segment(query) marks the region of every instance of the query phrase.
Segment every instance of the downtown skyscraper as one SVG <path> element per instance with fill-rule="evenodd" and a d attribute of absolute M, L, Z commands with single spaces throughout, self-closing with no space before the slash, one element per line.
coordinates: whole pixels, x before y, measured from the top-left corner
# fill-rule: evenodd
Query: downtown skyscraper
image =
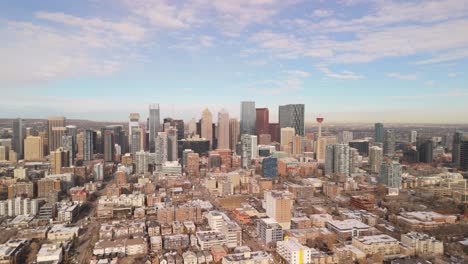
<path fill-rule="evenodd" d="M 61 142 L 62 138 L 66 131 L 66 127 L 65 129 L 66 124 L 65 117 L 49 117 L 48 120 L 48 140 L 49 152 L 54 151 L 61 146 Z"/>
<path fill-rule="evenodd" d="M 384 142 L 385 132 L 384 128 L 384 124 L 382 123 L 377 123 L 374 125 L 375 135 L 375 142 L 382 143 Z"/>
<path fill-rule="evenodd" d="M 242 102 L 241 103 L 241 108 L 240 131 L 240 135 L 244 134 L 255 135 L 256 117 L 256 115 L 255 102 L 251 101 L 244 101 Z"/>
<path fill-rule="evenodd" d="M 24 154 L 24 146 L 25 130 L 23 124 L 23 120 L 20 118 L 18 118 L 13 120 L 13 138 L 12 145 L 13 149 L 17 154 L 18 158 L 23 158 Z"/>
<path fill-rule="evenodd" d="M 149 148 L 150 152 L 154 152 L 155 150 L 155 140 L 157 136 L 157 133 L 161 131 L 160 126 L 160 111 L 159 104 L 151 104 L 149 107 L 149 116 L 148 120 L 149 136 Z"/>
<path fill-rule="evenodd" d="M 279 124 L 280 128 L 291 127 L 295 129 L 296 134 L 304 136 L 304 128 L 305 122 L 304 120 L 305 108 L 304 104 L 290 104 L 288 105 L 279 106 Z"/>
<path fill-rule="evenodd" d="M 256 111 L 256 130 L 257 136 L 259 136 L 263 134 L 269 134 L 269 109 L 267 108 L 257 108 Z"/>
<path fill-rule="evenodd" d="M 224 109 L 222 109 L 218 114 L 218 128 L 217 126 L 218 131 L 217 136 L 218 140 L 218 144 L 217 148 L 220 149 L 228 149 L 230 148 L 229 135 L 229 113 Z"/>
<path fill-rule="evenodd" d="M 207 109 L 206 109 L 202 111 L 201 126 L 201 137 L 207 139 L 210 143 L 210 149 L 214 148 L 213 147 L 213 129 L 212 116 L 211 112 Z"/>

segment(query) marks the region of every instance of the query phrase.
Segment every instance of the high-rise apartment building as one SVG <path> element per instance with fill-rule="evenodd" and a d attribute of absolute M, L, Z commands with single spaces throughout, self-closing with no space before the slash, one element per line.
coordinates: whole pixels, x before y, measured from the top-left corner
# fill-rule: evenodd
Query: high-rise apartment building
<path fill-rule="evenodd" d="M 410 142 L 412 143 L 416 143 L 417 139 L 417 136 L 418 134 L 416 130 L 412 130 L 410 133 Z"/>
<path fill-rule="evenodd" d="M 282 150 L 290 154 L 292 153 L 293 143 L 293 139 L 296 133 L 294 128 L 292 127 L 283 127 L 285 128 L 281 128 L 281 140 L 280 138 L 281 148 Z"/>
<path fill-rule="evenodd" d="M 155 170 L 158 171 L 162 171 L 162 167 L 168 160 L 168 136 L 166 132 L 159 132 L 157 138 L 156 136 L 155 154 L 156 152 L 155 163 Z"/>
<path fill-rule="evenodd" d="M 206 109 L 202 111 L 201 128 L 201 136 L 202 138 L 206 138 L 210 143 L 210 149 L 214 148 L 213 147 L 213 129 L 212 116 L 211 112 L 207 109 Z"/>
<path fill-rule="evenodd" d="M 218 149 L 230 149 L 230 140 L 229 136 L 230 128 L 230 124 L 229 113 L 224 109 L 222 109 L 218 114 L 218 125 L 217 130 L 218 128 L 217 139 L 218 139 L 217 146 Z"/>
<path fill-rule="evenodd" d="M 136 154 L 136 152 L 142 151 L 141 144 L 143 133 L 142 129 L 138 127 L 133 127 L 131 132 L 130 139 L 130 152 L 134 158 Z"/>
<path fill-rule="evenodd" d="M 69 163 L 70 159 L 69 157 L 70 153 L 69 151 L 64 149 L 60 147 L 54 151 L 51 151 L 50 153 L 51 173 L 54 174 L 61 174 L 61 171 L 62 167 L 69 167 L 70 165 Z"/>
<path fill-rule="evenodd" d="M 384 128 L 384 124 L 382 123 L 377 123 L 374 125 L 375 131 L 375 142 L 382 143 L 384 142 L 385 132 Z"/>
<path fill-rule="evenodd" d="M 66 124 L 65 117 L 49 117 L 48 120 L 48 143 L 49 153 L 55 150 L 61 146 L 61 140 L 66 131 L 66 127 L 65 129 Z"/>
<path fill-rule="evenodd" d="M 318 137 L 316 147 L 316 158 L 319 162 L 323 163 L 325 160 L 325 158 L 326 146 L 330 144 L 335 144 L 337 143 L 337 139 L 336 136 L 320 136 L 322 137 Z"/>
<path fill-rule="evenodd" d="M 76 150 L 75 144 L 74 144 L 75 142 L 72 135 L 63 135 L 62 138 L 61 147 L 64 149 L 69 151 L 70 153 L 70 158 L 69 162 L 71 166 L 72 165 L 74 164 L 74 158 Z"/>
<path fill-rule="evenodd" d="M 267 216 L 275 220 L 281 225 L 283 229 L 289 229 L 291 223 L 292 213 L 291 211 L 293 203 L 292 194 L 286 191 L 266 191 L 264 194 L 265 203 L 266 207 L 266 212 Z"/>
<path fill-rule="evenodd" d="M 280 128 L 291 127 L 295 129 L 296 134 L 304 136 L 305 123 L 304 118 L 305 108 L 304 104 L 291 104 L 287 105 L 279 106 L 279 124 Z"/>
<path fill-rule="evenodd" d="M 382 163 L 383 157 L 383 149 L 377 146 L 371 146 L 369 150 L 369 162 L 370 168 L 372 173 L 380 173 L 380 167 Z"/>
<path fill-rule="evenodd" d="M 350 148 L 348 144 L 330 144 L 326 146 L 325 169 L 325 174 L 328 175 L 338 174 L 339 175 L 349 176 L 351 172 L 350 167 L 350 161 L 352 161 L 350 154 Z"/>
<path fill-rule="evenodd" d="M 256 117 L 256 115 L 255 102 L 251 101 L 244 101 L 242 102 L 241 103 L 241 107 L 240 130 L 240 134 L 244 134 L 255 135 Z"/>
<path fill-rule="evenodd" d="M 27 161 L 41 161 L 44 159 L 43 140 L 41 137 L 37 136 L 28 136 L 24 141 L 24 159 Z"/>
<path fill-rule="evenodd" d="M 188 176 L 195 177 L 199 175 L 199 154 L 197 153 L 188 153 L 187 155 L 187 159 L 186 172 Z"/>
<path fill-rule="evenodd" d="M 160 111 L 159 104 L 153 104 L 149 106 L 149 116 L 148 120 L 149 134 L 149 149 L 152 154 L 155 150 L 155 140 L 157 136 L 157 133 L 161 131 L 160 124 Z"/>
<path fill-rule="evenodd" d="M 384 160 L 381 165 L 381 169 L 380 173 L 379 182 L 384 184 L 392 188 L 401 188 L 401 175 L 402 171 L 401 166 L 397 161 L 388 160 Z"/>
<path fill-rule="evenodd" d="M 252 159 L 256 159 L 258 157 L 258 153 L 257 136 L 254 135 L 244 134 L 241 137 L 241 147 L 242 167 L 245 168 L 251 168 L 251 163 Z"/>
<path fill-rule="evenodd" d="M 390 129 L 385 131 L 384 142 L 384 155 L 388 156 L 392 156 L 395 154 L 395 150 L 396 144 L 395 134 L 394 130 L 393 130 Z"/>

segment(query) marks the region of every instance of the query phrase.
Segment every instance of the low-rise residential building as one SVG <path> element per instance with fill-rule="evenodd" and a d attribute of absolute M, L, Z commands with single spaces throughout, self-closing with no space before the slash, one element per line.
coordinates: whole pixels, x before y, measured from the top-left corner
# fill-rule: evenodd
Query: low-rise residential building
<path fill-rule="evenodd" d="M 253 252 L 249 251 L 246 251 L 246 252 L 230 254 L 223 257 L 222 262 L 222 264 L 272 264 L 275 262 L 274 261 L 271 255 L 264 251 L 257 251 Z"/>
<path fill-rule="evenodd" d="M 0 245 L 0 263 L 5 264 L 9 264 L 20 263 L 20 261 L 19 261 L 24 255 L 31 240 L 27 239 L 11 239 L 6 242 L 7 243 L 1 244 Z"/>
<path fill-rule="evenodd" d="M 225 235 L 220 232 L 216 231 L 197 231 L 196 234 L 197 240 L 200 247 L 200 249 L 205 250 L 210 249 L 214 246 L 223 246 L 227 244 L 227 239 Z"/>
<path fill-rule="evenodd" d="M 318 227 L 324 227 L 326 226 L 326 222 L 333 220 L 333 219 L 332 215 L 328 214 L 313 214 L 308 217 L 312 220 L 311 221 L 313 226 Z"/>
<path fill-rule="evenodd" d="M 289 238 L 288 240 L 282 241 L 277 242 L 277 252 L 287 263 L 292 264 L 296 264 L 311 263 L 311 256 L 314 251 L 314 249 L 308 247 L 301 244 L 294 238 Z"/>
<path fill-rule="evenodd" d="M 415 255 L 427 256 L 430 255 L 441 255 L 444 253 L 444 249 L 443 242 L 436 240 L 435 238 L 423 233 L 412 232 L 401 235 L 401 242 L 414 250 Z"/>
<path fill-rule="evenodd" d="M 280 241 L 283 239 L 283 230 L 281 226 L 274 219 L 270 218 L 262 218 L 264 219 L 259 219 L 257 223 L 257 233 L 259 237 L 262 241 L 263 242 L 267 244 L 271 242 Z"/>
<path fill-rule="evenodd" d="M 394 238 L 384 234 L 380 235 L 364 236 L 357 237 L 353 237 L 352 241 L 352 245 L 362 251 L 368 255 L 381 254 L 384 256 L 400 254 L 400 248 L 399 241 Z"/>
<path fill-rule="evenodd" d="M 67 241 L 71 241 L 74 237 L 78 237 L 79 233 L 79 227 L 67 226 L 64 224 L 57 224 L 52 226 L 47 235 L 47 238 L 52 241 L 62 242 Z"/>
<path fill-rule="evenodd" d="M 332 220 L 326 222 L 326 227 L 337 235 L 337 239 L 341 241 L 345 241 L 350 239 L 354 237 L 365 235 L 370 231 L 370 227 L 362 222 L 358 220 L 352 219 L 347 219 L 342 221 L 338 220 Z"/>
<path fill-rule="evenodd" d="M 37 264 L 61 263 L 63 259 L 63 248 L 55 244 L 43 244 L 37 254 Z"/>

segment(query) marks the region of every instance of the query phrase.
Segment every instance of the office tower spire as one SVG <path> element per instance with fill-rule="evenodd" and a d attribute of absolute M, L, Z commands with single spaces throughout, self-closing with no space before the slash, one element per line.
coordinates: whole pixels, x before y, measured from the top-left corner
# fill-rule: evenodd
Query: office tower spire
<path fill-rule="evenodd" d="M 149 148 L 152 153 L 155 151 L 155 138 L 157 137 L 157 133 L 161 131 L 160 126 L 160 111 L 159 104 L 151 104 L 149 107 L 149 125 L 148 123 L 149 131 Z"/>
<path fill-rule="evenodd" d="M 20 118 L 18 118 L 14 120 L 13 121 L 13 149 L 17 154 L 18 158 L 23 158 L 24 150 L 24 145 L 23 147 L 25 135 L 25 130 L 23 124 L 23 120 Z"/>
<path fill-rule="evenodd" d="M 240 134 L 244 134 L 255 135 L 256 117 L 256 115 L 255 102 L 251 101 L 244 101 L 242 102 L 241 103 L 241 109 L 240 130 Z"/>
<path fill-rule="evenodd" d="M 205 109 L 202 114 L 201 125 L 201 137 L 205 138 L 205 139 L 209 140 L 210 144 L 210 149 L 212 149 L 213 145 L 213 131 L 212 116 L 211 112 L 207 109 Z"/>
<path fill-rule="evenodd" d="M 218 132 L 217 136 L 218 140 L 218 149 L 229 149 L 229 113 L 224 109 L 222 109 L 218 114 Z"/>
<path fill-rule="evenodd" d="M 61 142 L 62 138 L 66 131 L 65 117 L 49 117 L 48 120 L 48 140 L 49 152 L 54 151 L 61 146 Z"/>

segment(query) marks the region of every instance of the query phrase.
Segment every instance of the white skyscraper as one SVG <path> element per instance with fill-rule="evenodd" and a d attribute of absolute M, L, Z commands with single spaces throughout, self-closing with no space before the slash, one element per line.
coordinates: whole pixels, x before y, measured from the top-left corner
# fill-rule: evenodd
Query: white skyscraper
<path fill-rule="evenodd" d="M 369 159 L 369 163 L 370 167 L 372 173 L 380 173 L 380 167 L 382 162 L 383 156 L 383 149 L 377 146 L 374 146 L 370 147 Z"/>
<path fill-rule="evenodd" d="M 98 163 L 94 165 L 93 176 L 95 181 L 103 181 L 104 179 L 104 165 L 102 163 Z"/>
<path fill-rule="evenodd" d="M 245 168 L 250 168 L 251 166 L 251 160 L 254 159 L 258 157 L 258 153 L 257 136 L 253 135 L 243 134 L 241 137 L 241 149 L 242 167 Z"/>
<path fill-rule="evenodd" d="M 412 143 L 416 143 L 417 139 L 417 132 L 416 130 L 412 130 L 410 136 L 410 142 Z"/>
<path fill-rule="evenodd" d="M 156 136 L 155 149 L 156 156 L 155 159 L 155 170 L 157 171 L 161 171 L 163 166 L 166 162 L 168 158 L 168 140 L 167 133 L 163 132 L 159 132 L 157 138 Z"/>
<path fill-rule="evenodd" d="M 220 149 L 229 149 L 229 113 L 224 109 L 222 109 L 218 114 L 218 128 L 217 126 L 218 131 L 217 136 L 218 140 L 218 144 L 217 148 Z"/>
<path fill-rule="evenodd" d="M 349 142 L 353 140 L 353 132 L 351 131 L 342 131 L 340 135 L 340 143 L 348 144 Z"/>

